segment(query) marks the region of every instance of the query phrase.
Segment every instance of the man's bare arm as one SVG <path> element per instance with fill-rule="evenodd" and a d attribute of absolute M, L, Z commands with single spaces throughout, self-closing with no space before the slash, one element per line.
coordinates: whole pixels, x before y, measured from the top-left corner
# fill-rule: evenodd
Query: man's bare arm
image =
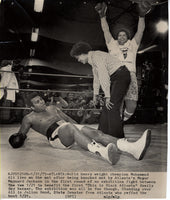
<path fill-rule="evenodd" d="M 111 41 L 112 37 L 111 33 L 110 32 L 108 24 L 106 18 L 107 6 L 105 2 L 101 2 L 103 3 L 98 3 L 95 7 L 95 9 L 98 13 L 100 17 L 101 21 L 101 26 L 104 33 L 104 35 L 106 43 L 107 44 Z"/>
<path fill-rule="evenodd" d="M 26 135 L 31 127 L 31 122 L 27 114 L 23 119 L 22 122 L 21 126 L 18 133 L 25 135 Z"/>
<path fill-rule="evenodd" d="M 104 37 L 107 45 L 108 44 L 109 44 L 112 38 L 113 38 L 110 32 L 108 24 L 106 18 L 106 16 L 105 16 L 101 18 L 101 26 L 104 33 Z"/>
<path fill-rule="evenodd" d="M 138 24 L 138 26 L 137 31 L 134 37 L 137 44 L 138 45 L 139 45 L 143 36 L 143 33 L 145 29 L 145 17 L 139 17 Z"/>

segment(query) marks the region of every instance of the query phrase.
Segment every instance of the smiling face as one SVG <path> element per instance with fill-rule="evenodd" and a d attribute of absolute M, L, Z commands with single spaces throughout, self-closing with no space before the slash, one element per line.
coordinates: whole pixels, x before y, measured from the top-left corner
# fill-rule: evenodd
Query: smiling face
<path fill-rule="evenodd" d="M 118 39 L 117 37 L 118 42 L 120 45 L 124 45 L 128 40 L 128 36 L 127 36 L 126 32 L 122 31 L 118 33 Z"/>
<path fill-rule="evenodd" d="M 33 107 L 32 107 L 36 112 L 40 112 L 45 110 L 46 109 L 46 105 L 44 100 L 39 96 L 37 96 L 33 98 L 32 97 L 31 101 L 33 105 Z"/>
<path fill-rule="evenodd" d="M 86 64 L 88 61 L 88 54 L 82 54 L 74 57 L 78 60 L 78 62 L 84 63 L 82 64 Z"/>

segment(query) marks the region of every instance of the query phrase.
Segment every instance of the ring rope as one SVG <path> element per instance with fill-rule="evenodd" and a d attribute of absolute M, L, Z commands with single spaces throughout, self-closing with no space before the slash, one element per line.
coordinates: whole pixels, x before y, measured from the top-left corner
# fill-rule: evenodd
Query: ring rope
<path fill-rule="evenodd" d="M 84 76 L 82 75 L 72 75 L 64 74 L 66 75 L 62 74 L 52 74 L 42 73 L 28 72 L 22 72 L 24 73 L 20 72 L 16 71 L 17 72 L 13 71 L 6 71 L 0 70 L 0 72 L 14 73 L 18 74 L 22 73 L 20 74 L 27 75 L 33 75 L 46 76 L 44 75 L 48 76 L 61 77 L 79 78 L 93 78 L 93 76 L 91 75 Z"/>
<path fill-rule="evenodd" d="M 63 111 L 81 111 L 79 110 L 84 111 L 92 111 L 90 110 L 95 111 L 100 111 L 103 109 L 83 109 L 79 108 L 73 109 L 69 108 L 71 109 L 67 108 L 69 109 L 60 109 Z M 0 106 L 0 109 L 4 109 L 19 110 L 32 110 L 32 108 L 24 107 L 11 107 L 13 106 L 9 107 L 4 107 Z"/>
<path fill-rule="evenodd" d="M 60 110 L 65 111 L 102 111 L 102 109 L 94 109 L 96 108 L 92 109 L 88 109 L 76 108 L 73 109 L 73 108 L 68 109 L 70 108 L 66 109 L 62 109 L 64 108 L 60 109 Z M 0 106 L 0 109 L 4 109 L 19 110 L 32 110 L 32 108 L 24 107 L 11 107 L 13 106 L 9 107 L 4 107 Z M 151 110 L 152 112 L 153 108 L 147 108 L 147 110 Z M 144 110 L 142 108 L 138 108 L 138 110 Z"/>
<path fill-rule="evenodd" d="M 17 72 L 13 71 L 15 72 L 11 71 L 6 71 L 0 70 L 0 74 L 2 72 L 13 73 L 20 74 L 20 73 L 24 75 L 36 75 L 45 76 L 46 74 L 46 76 L 61 77 L 76 78 L 81 78 L 92 79 L 93 77 L 93 75 L 89 75 L 85 76 L 81 75 L 72 75 L 64 74 L 66 75 L 62 74 L 51 74 L 41 73 L 27 72 L 22 72 L 24 73 L 20 72 L 16 71 Z M 142 79 L 137 77 L 138 80 L 140 80 Z"/>
<path fill-rule="evenodd" d="M 11 107 L 13 106 L 9 107 L 4 107 L 0 106 L 0 109 L 5 109 L 18 110 L 33 110 L 31 108 L 25 107 Z"/>
<path fill-rule="evenodd" d="M 161 2 L 157 1 L 155 2 L 151 2 L 151 5 L 154 6 L 160 5 L 164 4 L 168 2 L 168 0 Z M 139 4 L 139 0 L 132 0 L 134 1 L 130 0 L 133 2 Z"/>
<path fill-rule="evenodd" d="M 49 92 L 64 93 L 79 93 L 77 94 L 82 93 L 84 93 L 84 91 L 72 91 L 66 90 L 68 91 L 64 90 L 50 90 L 49 89 L 47 90 L 48 89 L 44 90 L 40 89 L 42 90 L 38 89 L 24 89 L 10 88 L 0 87 L 0 89 L 13 90 L 21 91 L 36 92 Z M 92 91 L 86 91 L 86 93 L 92 93 Z"/>

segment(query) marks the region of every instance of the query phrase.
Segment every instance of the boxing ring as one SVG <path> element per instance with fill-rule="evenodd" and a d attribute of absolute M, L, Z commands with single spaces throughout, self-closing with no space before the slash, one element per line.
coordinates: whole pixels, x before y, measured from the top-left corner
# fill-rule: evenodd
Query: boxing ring
<path fill-rule="evenodd" d="M 120 158 L 118 162 L 113 166 L 104 160 L 103 161 L 100 157 L 82 149 L 79 146 L 75 145 L 69 149 L 64 150 L 52 148 L 45 137 L 34 131 L 30 130 L 28 134 L 28 138 L 25 143 L 24 146 L 18 149 L 12 149 L 8 142 L 8 139 L 11 134 L 18 131 L 20 124 L 8 125 L 0 125 L 1 133 L 1 166 L 2 170 L 13 171 L 36 171 L 34 170 L 43 171 L 116 171 L 120 172 L 129 171 L 162 172 L 166 171 L 167 167 L 167 124 L 157 125 L 144 125 L 138 124 L 125 126 L 125 134 L 127 138 L 132 138 L 131 141 L 135 141 L 141 134 L 144 130 L 148 128 L 152 130 L 152 136 L 151 143 L 143 159 L 144 160 L 137 161 L 132 157 L 123 153 L 120 154 Z M 97 128 L 97 125 L 87 125 L 92 127 Z"/>
<path fill-rule="evenodd" d="M 75 144 L 66 149 L 58 149 L 52 147 L 46 137 L 37 132 L 32 129 L 31 128 L 27 134 L 27 138 L 23 146 L 16 149 L 12 148 L 8 141 L 9 138 L 12 134 L 17 133 L 21 125 L 20 123 L 14 123 L 0 124 L 0 141 L 1 151 L 0 155 L 1 159 L 1 180 L 2 198 L 11 197 L 13 198 L 17 196 L 7 196 L 14 191 L 9 188 L 13 187 L 10 181 L 10 174 L 18 172 L 22 174 L 27 173 L 56 173 L 63 174 L 67 173 L 71 174 L 75 172 L 80 176 L 81 173 L 91 177 L 89 174 L 101 173 L 102 174 L 108 174 L 108 177 L 103 175 L 105 179 L 109 178 L 111 173 L 123 174 L 131 174 L 132 172 L 150 174 L 148 175 L 154 177 L 159 186 L 165 188 L 166 183 L 167 161 L 167 124 L 125 124 L 124 128 L 125 136 L 130 142 L 134 142 L 138 140 L 146 129 L 150 129 L 152 131 L 151 136 L 151 142 L 142 160 L 137 160 L 131 155 L 123 152 L 119 152 L 119 158 L 116 164 L 112 165 L 100 156 L 85 150 Z M 41 89 L 18 88 L 18 92 L 38 92 L 43 93 L 47 92 L 52 94 L 57 93 L 63 93 L 67 94 L 69 92 L 77 94 L 81 94 L 85 91 L 72 91 L 48 89 L 49 90 Z M 15 110 L 30 111 L 32 109 L 26 106 L 0 106 L 0 112 L 10 110 L 17 111 Z M 50 194 L 41 194 L 42 196 L 32 194 L 34 198 L 59 198 L 55 193 L 54 195 Z M 165 196 L 165 189 L 161 192 L 154 187 L 153 196 Z M 83 124 L 96 129 L 98 128 L 98 124 Z M 78 111 L 81 109 L 76 109 L 62 108 L 63 111 Z M 101 113 L 101 109 L 90 109 L 86 108 L 86 111 L 94 110 Z M 19 181 L 22 176 L 17 179 L 17 175 L 12 181 Z M 48 180 L 55 181 L 55 175 Z M 9 90 L 16 90 L 16 88 L 6 88 Z M 90 192 L 86 188 L 84 192 Z M 19 197 L 24 198 L 28 196 L 19 196 Z M 93 194 L 89 199 L 94 198 Z M 32 187 L 33 192 L 36 187 Z M 56 193 L 61 191 L 55 190 Z M 60 181 L 60 177 L 56 181 Z M 108 188 L 112 189 L 112 185 Z M 70 180 L 65 179 L 66 182 Z M 23 190 L 24 194 L 27 192 Z M 44 75 L 43 72 L 40 76 Z M 67 76 L 68 78 L 73 76 Z M 87 75 L 86 78 L 90 78 Z M 5 87 L 0 89 L 6 89 Z M 92 94 L 92 91 L 88 92 Z M 38 179 L 34 180 L 38 182 Z M 44 178 L 40 176 L 40 178 Z"/>
<path fill-rule="evenodd" d="M 79 146 L 75 145 L 69 149 L 64 150 L 52 148 L 49 144 L 46 138 L 38 133 L 31 129 L 27 135 L 29 135 L 23 147 L 16 149 L 12 149 L 8 142 L 9 135 L 19 131 L 20 124 L 0 124 L 1 138 L 1 154 L 2 170 L 8 171 L 12 170 L 15 171 L 33 171 L 37 170 L 42 171 L 116 171 L 120 172 L 125 171 L 134 171 L 157 172 L 165 172 L 167 169 L 167 124 L 129 124 L 124 126 L 125 132 L 125 136 L 131 141 L 136 141 L 146 129 L 152 129 L 151 143 L 143 159 L 143 160 L 138 161 L 131 157 L 133 156 L 126 155 L 125 153 L 121 153 L 118 162 L 112 166 L 101 158 L 100 157 L 82 149 Z M 26 92 L 31 92 L 35 91 L 42 92 L 47 92 L 66 93 L 69 91 L 54 90 L 50 90 L 28 89 L 20 88 L 19 91 Z M 47 74 L 47 76 L 60 76 L 86 78 L 93 78 L 90 76 L 64 75 L 52 74 Z M 2 107 L 1 105 L 0 110 L 7 109 L 20 109 L 31 110 L 27 107 Z M 45 74 L 41 73 L 24 72 L 25 73 L 42 76 Z M 86 125 L 97 129 L 98 124 L 86 124 Z M 81 93 L 83 92 L 77 91 L 70 91 L 76 93 Z M 6 88 L 10 90 L 15 90 L 15 88 Z"/>

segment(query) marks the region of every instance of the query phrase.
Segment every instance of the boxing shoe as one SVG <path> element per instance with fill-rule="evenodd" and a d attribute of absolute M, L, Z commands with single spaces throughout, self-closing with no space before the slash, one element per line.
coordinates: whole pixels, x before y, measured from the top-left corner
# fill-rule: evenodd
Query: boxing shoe
<path fill-rule="evenodd" d="M 128 139 L 123 138 L 118 140 L 117 142 L 117 146 L 119 150 L 126 152 L 130 154 L 135 158 L 138 160 L 144 159 L 143 158 L 148 147 L 150 143 L 151 139 L 151 130 L 147 129 L 139 139 L 135 142 L 130 142 L 126 140 Z"/>
<path fill-rule="evenodd" d="M 93 142 L 89 144 L 88 143 L 88 147 L 89 151 L 98 155 L 99 155 L 106 160 L 111 164 L 113 165 L 116 164 L 117 160 L 118 162 L 118 153 L 116 145 L 112 143 L 109 143 L 105 148 L 102 144 L 96 143 L 93 139 Z"/>

